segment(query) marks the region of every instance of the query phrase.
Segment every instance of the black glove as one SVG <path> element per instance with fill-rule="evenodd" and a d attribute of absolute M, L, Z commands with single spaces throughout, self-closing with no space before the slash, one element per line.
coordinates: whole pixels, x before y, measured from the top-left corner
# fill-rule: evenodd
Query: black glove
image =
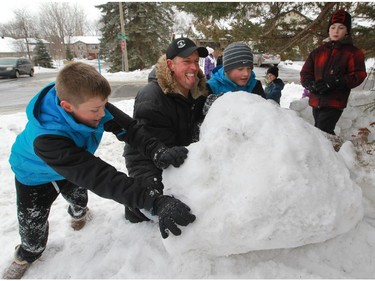
<path fill-rule="evenodd" d="M 309 92 L 316 93 L 317 91 L 315 84 L 317 82 L 309 80 L 307 81 L 305 81 L 303 85 L 308 91 L 309 89 Z"/>
<path fill-rule="evenodd" d="M 161 148 L 156 151 L 153 157 L 153 161 L 156 167 L 160 169 L 165 169 L 171 164 L 175 167 L 179 167 L 184 161 L 187 157 L 188 151 L 188 149 L 182 146 L 176 146 L 171 148 L 163 147 Z"/>
<path fill-rule="evenodd" d="M 315 85 L 317 93 L 321 94 L 325 94 L 329 89 L 329 87 L 324 79 L 322 79 L 317 81 L 316 80 Z"/>
<path fill-rule="evenodd" d="M 158 215 L 159 219 L 159 226 L 161 234 L 163 239 L 166 239 L 169 235 L 169 231 L 173 233 L 175 236 L 179 236 L 181 234 L 181 230 L 176 225 L 186 226 L 191 223 L 196 219 L 195 215 L 190 213 L 190 208 L 185 204 L 179 200 L 173 197 L 169 196 L 162 195 L 155 200 L 153 212 Z"/>
<path fill-rule="evenodd" d="M 325 94 L 331 89 L 338 88 L 340 85 L 340 78 L 336 77 L 330 77 L 326 79 L 321 79 L 315 82 L 315 86 L 317 91 L 321 94 Z"/>

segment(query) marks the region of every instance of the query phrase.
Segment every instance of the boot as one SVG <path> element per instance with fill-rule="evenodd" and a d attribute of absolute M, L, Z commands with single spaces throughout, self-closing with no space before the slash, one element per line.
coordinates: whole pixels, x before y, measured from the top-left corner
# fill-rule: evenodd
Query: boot
<path fill-rule="evenodd" d="M 82 229 L 85 226 L 86 222 L 91 220 L 92 219 L 91 214 L 88 207 L 87 206 L 84 213 L 81 217 L 77 218 L 73 218 L 72 216 L 71 223 L 71 227 L 74 229 L 72 230 L 78 231 Z"/>
<path fill-rule="evenodd" d="M 20 245 L 17 245 L 15 249 L 14 259 L 9 267 L 7 268 L 2 277 L 4 279 L 21 279 L 26 271 L 29 267 L 31 264 L 21 258 L 18 253 L 19 251 Z"/>

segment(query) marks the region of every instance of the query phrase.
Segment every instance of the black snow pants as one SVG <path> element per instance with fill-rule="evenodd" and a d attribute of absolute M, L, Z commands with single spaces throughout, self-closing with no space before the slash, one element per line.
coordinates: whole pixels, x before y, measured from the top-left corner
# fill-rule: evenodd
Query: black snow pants
<path fill-rule="evenodd" d="M 60 192 L 69 204 L 68 213 L 74 218 L 82 217 L 85 213 L 88 200 L 88 194 L 86 189 L 77 186 L 66 180 L 57 181 L 35 186 L 22 185 L 16 178 L 15 182 L 17 197 L 17 211 L 19 226 L 19 232 L 21 239 L 21 245 L 18 253 L 23 260 L 32 263 L 41 256 L 46 247 L 48 237 L 49 227 L 48 218 L 52 204 L 53 204 Z"/>
<path fill-rule="evenodd" d="M 335 135 L 334 129 L 343 112 L 343 110 L 334 108 L 322 107 L 324 108 L 313 108 L 312 111 L 314 117 L 315 123 L 315 127 L 316 127 L 325 132 L 332 135 Z"/>

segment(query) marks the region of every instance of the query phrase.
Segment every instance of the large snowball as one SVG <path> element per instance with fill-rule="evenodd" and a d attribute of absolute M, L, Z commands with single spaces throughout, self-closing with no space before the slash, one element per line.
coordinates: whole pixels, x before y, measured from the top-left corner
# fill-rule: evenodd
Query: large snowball
<path fill-rule="evenodd" d="M 295 247 L 311 243 L 324 241 L 352 229 L 363 216 L 361 189 L 351 180 L 348 169 L 343 161 L 320 131 L 307 123 L 290 110 L 282 108 L 255 95 L 239 92 L 226 94 L 215 101 L 202 125 L 200 141 L 189 146 L 189 155 L 184 165 L 177 169 L 172 167 L 164 172 L 165 193 L 171 193 L 191 207 L 192 211 L 197 217 L 196 221 L 185 228 L 181 236 L 176 237 L 171 234 L 164 242 L 168 251 L 172 253 L 195 251 L 219 256 L 243 253 L 255 250 Z"/>

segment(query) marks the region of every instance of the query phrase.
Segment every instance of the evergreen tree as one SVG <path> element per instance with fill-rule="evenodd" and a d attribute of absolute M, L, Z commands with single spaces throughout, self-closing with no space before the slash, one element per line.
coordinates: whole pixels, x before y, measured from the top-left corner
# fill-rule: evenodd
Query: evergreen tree
<path fill-rule="evenodd" d="M 172 22 L 172 12 L 170 7 L 167 3 L 147 2 L 123 2 L 125 28 L 129 68 L 131 70 L 148 68 L 155 64 L 168 45 L 172 36 L 171 32 Z M 100 47 L 100 53 L 105 59 L 111 63 L 110 72 L 122 71 L 122 60 L 121 41 L 117 38 L 121 31 L 119 10 L 119 6 L 118 2 L 109 2 L 98 7 L 104 15 L 101 20 L 103 27 L 101 28 L 102 36 Z"/>
<path fill-rule="evenodd" d="M 66 51 L 66 60 L 71 61 L 72 61 L 74 57 L 69 45 L 70 44 L 67 44 Z"/>
<path fill-rule="evenodd" d="M 105 59 L 106 61 L 111 63 L 110 67 L 108 71 L 113 72 L 122 71 L 122 55 L 121 51 L 120 42 L 118 38 L 117 40 L 117 35 L 121 33 L 120 29 L 120 25 L 119 4 L 116 2 L 108 2 L 102 5 L 94 6 L 99 9 L 103 15 L 100 20 L 102 37 L 100 41 L 100 47 L 99 52 L 101 57 Z"/>
<path fill-rule="evenodd" d="M 54 68 L 53 66 L 52 59 L 48 51 L 47 50 L 45 45 L 41 39 L 38 39 L 37 42 L 36 46 L 34 50 L 34 63 L 35 65 L 47 68 Z"/>
<path fill-rule="evenodd" d="M 254 48 L 260 52 L 272 49 L 281 54 L 283 58 L 296 59 L 305 59 L 310 51 L 319 46 L 328 35 L 327 29 L 330 16 L 335 11 L 342 8 L 351 13 L 353 22 L 352 33 L 355 45 L 366 52 L 366 57 L 372 57 L 375 53 L 375 35 L 374 31 L 375 13 L 375 2 L 369 2 L 216 2 L 182 2 L 175 5 L 181 10 L 194 16 L 194 25 L 199 34 L 203 34 L 205 38 L 217 41 L 225 39 L 228 44 L 235 41 L 252 42 Z"/>

